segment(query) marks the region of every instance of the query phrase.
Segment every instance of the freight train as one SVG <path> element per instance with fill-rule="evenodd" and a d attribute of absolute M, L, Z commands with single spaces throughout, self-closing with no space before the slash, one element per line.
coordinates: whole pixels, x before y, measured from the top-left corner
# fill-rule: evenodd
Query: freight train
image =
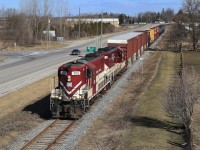
<path fill-rule="evenodd" d="M 145 29 L 141 32 L 132 32 L 125 34 L 121 36 L 117 36 L 107 40 L 108 46 L 104 48 L 99 48 L 97 52 L 87 54 L 83 57 L 74 61 L 64 64 L 58 68 L 58 87 L 52 89 L 51 92 L 50 103 L 50 107 L 51 113 L 53 118 L 58 118 L 62 117 L 67 118 L 77 118 L 81 117 L 84 113 L 88 111 L 91 105 L 93 99 L 102 91 L 109 89 L 116 77 L 119 73 L 123 73 L 126 69 L 132 65 L 135 60 L 139 58 L 142 54 L 148 47 L 152 40 L 150 41 L 152 34 L 150 33 L 153 29 L 154 33 L 153 40 L 157 40 L 158 36 L 156 36 L 159 31 L 156 27 L 149 29 Z"/>

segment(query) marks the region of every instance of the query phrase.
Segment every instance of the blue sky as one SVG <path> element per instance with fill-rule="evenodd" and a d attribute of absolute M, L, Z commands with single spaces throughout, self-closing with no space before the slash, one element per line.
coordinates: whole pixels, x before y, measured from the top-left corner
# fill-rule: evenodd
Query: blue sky
<path fill-rule="evenodd" d="M 64 0 L 69 2 L 68 3 L 70 9 L 70 13 L 73 15 L 77 15 L 80 7 L 81 13 L 100 13 L 101 11 L 105 12 L 120 13 L 124 13 L 131 16 L 137 15 L 139 12 L 150 11 L 154 11 L 159 12 L 157 11 L 162 11 L 163 7 L 165 9 L 170 8 L 174 9 L 176 13 L 181 7 L 183 2 L 183 0 Z M 11 8 L 19 8 L 20 0 L 0 0 L 0 7 Z M 58 2 L 60 0 L 54 0 L 54 3 Z"/>

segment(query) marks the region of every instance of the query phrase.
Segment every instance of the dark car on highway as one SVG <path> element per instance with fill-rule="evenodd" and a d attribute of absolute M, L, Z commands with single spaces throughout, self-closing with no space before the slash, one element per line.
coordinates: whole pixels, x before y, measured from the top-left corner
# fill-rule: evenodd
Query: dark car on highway
<path fill-rule="evenodd" d="M 79 49 L 73 49 L 71 53 L 71 55 L 80 55 L 81 53 Z"/>

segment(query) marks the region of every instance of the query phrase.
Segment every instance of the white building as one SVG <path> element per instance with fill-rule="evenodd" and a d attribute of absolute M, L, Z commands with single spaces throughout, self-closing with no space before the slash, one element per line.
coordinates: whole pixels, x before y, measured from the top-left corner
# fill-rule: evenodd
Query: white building
<path fill-rule="evenodd" d="M 89 23 L 94 22 L 101 22 L 102 21 L 104 23 L 110 23 L 115 26 L 118 27 L 119 25 L 119 19 L 117 18 L 101 18 L 103 19 L 99 18 L 84 18 L 86 19 L 81 18 L 80 21 L 81 22 L 85 22 Z M 75 23 L 79 22 L 79 19 L 77 18 L 70 18 L 66 20 L 67 22 L 71 21 L 72 22 L 77 22 Z"/>

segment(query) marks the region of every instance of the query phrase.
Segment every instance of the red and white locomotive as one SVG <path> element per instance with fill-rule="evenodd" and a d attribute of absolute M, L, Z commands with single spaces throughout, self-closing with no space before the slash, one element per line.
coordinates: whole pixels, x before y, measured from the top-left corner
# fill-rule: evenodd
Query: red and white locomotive
<path fill-rule="evenodd" d="M 100 92 L 107 89 L 111 85 L 114 80 L 115 76 L 120 72 L 125 70 L 127 66 L 127 58 L 124 50 L 119 47 L 104 47 L 106 48 L 101 48 L 96 52 L 87 54 L 83 57 L 75 61 L 66 63 L 59 67 L 58 72 L 58 80 L 59 84 L 57 88 L 52 89 L 51 93 L 50 102 L 50 108 L 53 118 L 61 117 L 66 117 L 75 118 L 80 116 L 87 111 L 90 106 L 92 99 Z"/>

